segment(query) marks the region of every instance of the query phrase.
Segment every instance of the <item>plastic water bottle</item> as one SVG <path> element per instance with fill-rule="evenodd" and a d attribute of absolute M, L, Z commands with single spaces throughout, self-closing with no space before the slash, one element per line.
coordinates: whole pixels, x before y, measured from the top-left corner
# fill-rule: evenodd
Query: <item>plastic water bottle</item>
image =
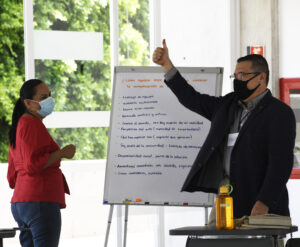
<path fill-rule="evenodd" d="M 232 186 L 230 185 L 226 185 L 219 188 L 219 194 L 216 199 L 216 223 L 217 229 L 222 230 L 229 230 L 234 229 L 233 210 L 233 198 L 229 195 L 232 191 Z"/>

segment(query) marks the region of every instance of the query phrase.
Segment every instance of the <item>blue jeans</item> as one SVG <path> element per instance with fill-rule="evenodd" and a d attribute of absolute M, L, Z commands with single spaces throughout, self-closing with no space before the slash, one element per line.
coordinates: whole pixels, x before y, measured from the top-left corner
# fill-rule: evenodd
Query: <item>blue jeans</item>
<path fill-rule="evenodd" d="M 61 217 L 60 206 L 58 203 L 44 202 L 20 202 L 16 203 L 11 203 L 11 209 L 12 213 L 15 220 L 18 224 L 20 228 L 29 228 L 29 231 L 21 231 L 20 236 L 20 242 L 22 247 L 57 247 L 59 242 L 61 227 Z"/>

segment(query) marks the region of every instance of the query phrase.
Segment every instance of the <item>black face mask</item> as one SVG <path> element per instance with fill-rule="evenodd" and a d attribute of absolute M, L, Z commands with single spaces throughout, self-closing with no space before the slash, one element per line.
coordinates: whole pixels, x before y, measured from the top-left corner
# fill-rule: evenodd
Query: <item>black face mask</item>
<path fill-rule="evenodd" d="M 234 92 L 238 93 L 237 94 L 239 99 L 244 100 L 246 99 L 253 94 L 253 92 L 262 84 L 260 84 L 255 88 L 251 90 L 247 88 L 247 85 L 249 81 L 250 81 L 259 75 L 258 73 L 257 75 L 256 75 L 250 79 L 246 81 L 238 80 L 239 79 L 234 79 Z"/>

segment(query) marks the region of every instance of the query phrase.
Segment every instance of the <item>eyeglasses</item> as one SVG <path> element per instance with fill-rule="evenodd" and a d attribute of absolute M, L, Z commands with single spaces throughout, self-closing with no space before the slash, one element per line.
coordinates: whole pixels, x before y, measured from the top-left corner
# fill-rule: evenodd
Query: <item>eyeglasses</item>
<path fill-rule="evenodd" d="M 246 73 L 244 72 L 240 72 L 236 74 L 235 73 L 229 76 L 231 80 L 232 79 L 235 79 L 242 80 L 248 75 L 253 74 L 257 75 L 261 73 L 262 72 L 252 72 Z"/>

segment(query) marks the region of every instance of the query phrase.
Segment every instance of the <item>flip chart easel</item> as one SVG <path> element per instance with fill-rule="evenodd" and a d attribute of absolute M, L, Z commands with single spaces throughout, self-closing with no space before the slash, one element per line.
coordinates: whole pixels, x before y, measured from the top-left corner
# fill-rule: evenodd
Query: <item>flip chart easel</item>
<path fill-rule="evenodd" d="M 181 192 L 181 187 L 208 133 L 210 126 L 210 122 L 199 115 L 183 107 L 175 96 L 165 84 L 163 71 L 158 67 L 116 67 L 114 73 L 114 80 L 107 161 L 103 203 L 110 206 L 105 246 L 107 246 L 108 237 L 114 205 L 125 205 L 124 247 L 126 244 L 126 236 L 128 216 L 128 205 L 179 206 L 188 206 L 205 207 L 206 221 L 208 217 L 207 209 L 213 205 L 213 195 L 200 192 L 189 193 Z M 215 96 L 220 96 L 223 73 L 223 68 L 191 68 L 177 68 L 192 86 L 199 92 Z"/>

